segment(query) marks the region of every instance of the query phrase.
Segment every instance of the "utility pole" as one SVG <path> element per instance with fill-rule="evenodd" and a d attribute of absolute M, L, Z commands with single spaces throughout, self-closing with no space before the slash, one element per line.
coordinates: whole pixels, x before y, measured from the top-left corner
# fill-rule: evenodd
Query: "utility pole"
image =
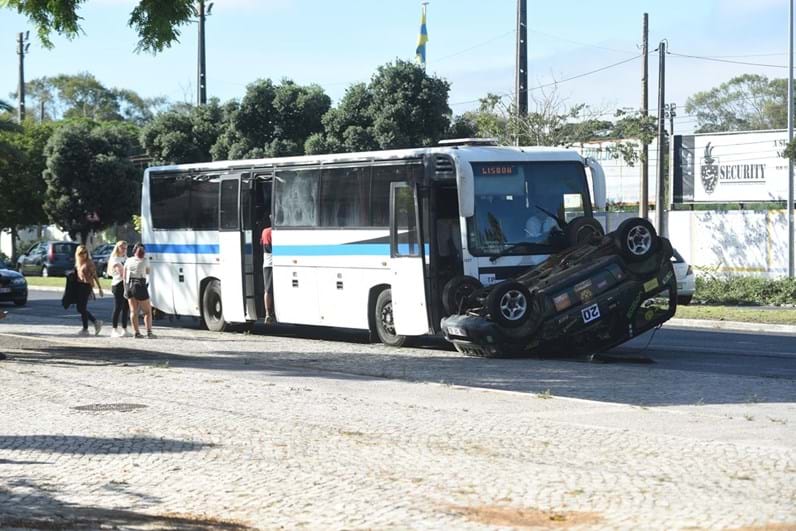
<path fill-rule="evenodd" d="M 794 81 L 793 72 L 793 37 L 794 29 L 793 12 L 794 4 L 793 0 L 789 0 L 789 70 L 787 94 L 788 101 L 787 108 L 788 115 L 787 119 L 788 139 L 789 145 L 793 140 L 794 132 L 793 128 L 794 112 L 794 102 L 793 85 Z M 794 163 L 792 159 L 789 159 L 788 168 L 788 200 L 787 204 L 788 214 L 788 222 L 787 226 L 788 234 L 788 278 L 794 278 Z"/>
<path fill-rule="evenodd" d="M 518 0 L 517 5 L 517 30 L 516 53 L 515 94 L 515 100 L 518 117 L 526 116 L 528 111 L 528 97 L 527 84 L 528 80 L 527 67 L 527 0 Z"/>
<path fill-rule="evenodd" d="M 665 113 L 665 118 L 669 120 L 669 138 L 673 138 L 674 134 L 674 119 L 676 116 L 676 103 L 673 103 L 664 105 Z"/>
<path fill-rule="evenodd" d="M 19 82 L 17 95 L 18 99 L 18 121 L 21 125 L 25 118 L 25 91 L 24 68 L 24 58 L 28 51 L 31 44 L 27 42 L 29 39 L 29 31 L 18 33 L 17 46 L 17 53 L 19 56 Z"/>
<path fill-rule="evenodd" d="M 642 123 L 646 124 L 646 120 L 648 116 L 648 14 L 644 12 L 643 17 L 642 40 L 642 88 L 641 117 Z M 648 149 L 648 145 L 645 140 L 641 141 L 641 171 L 640 182 L 639 215 L 642 218 L 648 218 L 648 186 L 649 180 Z"/>
<path fill-rule="evenodd" d="M 205 0 L 199 0 L 198 5 L 198 57 L 197 90 L 197 105 L 204 105 L 206 102 L 206 72 L 205 49 L 205 22 L 206 16 L 209 16 L 214 3 L 210 3 L 205 13 Z"/>
<path fill-rule="evenodd" d="M 667 236 L 667 230 L 665 224 L 665 217 L 664 212 L 666 200 L 665 187 L 665 164 L 666 146 L 665 123 L 665 65 L 666 43 L 664 40 L 659 45 L 659 77 L 658 100 L 658 150 L 656 194 L 656 226 L 658 233 L 662 236 Z"/>

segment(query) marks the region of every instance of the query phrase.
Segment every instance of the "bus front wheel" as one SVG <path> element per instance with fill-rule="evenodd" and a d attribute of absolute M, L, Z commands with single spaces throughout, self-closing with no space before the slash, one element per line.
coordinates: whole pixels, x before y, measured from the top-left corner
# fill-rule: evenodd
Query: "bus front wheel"
<path fill-rule="evenodd" d="M 224 320 L 223 310 L 221 296 L 221 288 L 218 280 L 212 280 L 207 285 L 204 291 L 202 299 L 202 315 L 205 325 L 209 330 L 217 332 L 222 332 L 226 329 L 227 324 Z"/>
<path fill-rule="evenodd" d="M 406 340 L 406 336 L 396 334 L 393 314 L 391 293 L 391 289 L 385 289 L 378 295 L 375 307 L 374 321 L 377 334 L 382 343 L 389 346 L 399 347 L 403 346 Z"/>

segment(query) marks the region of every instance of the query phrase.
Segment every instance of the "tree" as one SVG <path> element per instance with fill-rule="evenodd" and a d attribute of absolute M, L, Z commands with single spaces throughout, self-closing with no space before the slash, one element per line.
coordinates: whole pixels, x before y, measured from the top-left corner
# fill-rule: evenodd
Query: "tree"
<path fill-rule="evenodd" d="M 305 147 L 307 153 L 348 152 L 426 146 L 434 145 L 448 134 L 451 112 L 447 102 L 450 87 L 446 81 L 429 75 L 420 67 L 409 62 L 397 60 L 395 64 L 389 63 L 380 67 L 369 84 L 360 83 L 350 86 L 337 107 L 328 111 L 323 118 L 324 132 L 309 137 Z"/>
<path fill-rule="evenodd" d="M 42 175 L 45 164 L 43 150 L 54 128 L 53 124 L 37 124 L 27 121 L 24 126 L 13 131 L 0 132 L 0 143 L 4 146 L 0 160 L 0 190 L 4 190 L 0 197 L 0 227 L 10 229 L 12 242 L 12 254 L 16 251 L 17 232 L 20 227 L 43 223 L 47 219 L 42 207 L 45 187 Z"/>
<path fill-rule="evenodd" d="M 321 119 L 331 106 L 331 100 L 319 85 L 300 86 L 289 80 L 284 80 L 277 86 L 269 78 L 250 84 L 240 103 L 232 102 L 225 105 L 226 126 L 211 151 L 214 159 L 240 159 L 303 154 L 306 140 L 315 133 L 323 130 Z"/>
<path fill-rule="evenodd" d="M 217 141 L 224 128 L 224 111 L 217 98 L 213 98 L 205 105 L 190 108 L 186 111 L 177 110 L 161 113 L 142 129 L 140 140 L 147 154 L 157 164 L 173 164 L 212 161 L 211 149 Z"/>
<path fill-rule="evenodd" d="M 90 73 L 85 72 L 75 75 L 62 74 L 54 77 L 41 77 L 26 83 L 26 90 L 31 102 L 30 107 L 40 112 L 34 113 L 41 121 L 65 118 L 85 118 L 98 121 L 131 121 L 140 125 L 152 119 L 154 109 L 162 103 L 163 98 L 145 99 L 130 89 L 107 88 Z"/>
<path fill-rule="evenodd" d="M 100 230 L 116 223 L 128 222 L 139 207 L 141 174 L 128 157 L 140 151 L 140 147 L 137 141 L 138 130 L 130 124 L 118 123 L 99 124 L 88 121 L 77 121 L 63 126 L 54 133 L 45 147 L 46 167 L 43 174 L 46 185 L 44 208 L 50 221 L 62 227 L 72 235 L 79 234 L 84 242 L 90 230 Z"/>
<path fill-rule="evenodd" d="M 134 28 L 139 36 L 137 51 L 158 52 L 178 41 L 181 26 L 189 23 L 196 13 L 193 0 L 140 0 L 131 13 L 128 25 Z M 53 47 L 50 36 L 53 31 L 70 39 L 74 38 L 82 32 L 78 10 L 85 0 L 52 1 L 36 0 L 4 0 L 0 5 L 10 8 L 27 17 L 36 27 L 39 38 L 45 47 Z"/>
<path fill-rule="evenodd" d="M 708 91 L 699 92 L 688 98 L 685 108 L 687 114 L 696 116 L 698 126 L 694 131 L 699 133 L 710 132 L 771 129 L 785 128 L 787 124 L 787 82 L 784 78 L 770 80 L 765 76 L 753 74 L 745 74 L 731 79 Z"/>

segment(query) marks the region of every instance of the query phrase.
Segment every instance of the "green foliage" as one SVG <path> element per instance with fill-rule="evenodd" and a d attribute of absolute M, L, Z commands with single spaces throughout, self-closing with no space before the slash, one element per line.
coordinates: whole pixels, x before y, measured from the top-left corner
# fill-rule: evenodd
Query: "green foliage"
<path fill-rule="evenodd" d="M 783 78 L 770 80 L 765 76 L 753 74 L 743 74 L 707 91 L 699 92 L 688 98 L 685 108 L 686 113 L 696 116 L 698 126 L 695 132 L 700 133 L 727 131 L 775 129 L 787 127 L 787 81 Z"/>
<path fill-rule="evenodd" d="M 785 278 L 776 280 L 768 280 L 760 278 L 748 277 L 719 278 L 715 277 L 697 277 L 696 284 L 695 300 L 706 304 L 729 305 L 796 305 L 796 279 Z"/>
<path fill-rule="evenodd" d="M 212 161 L 211 149 L 223 131 L 225 122 L 225 113 L 218 100 L 214 98 L 205 105 L 190 108 L 186 111 L 175 110 L 159 114 L 141 130 L 140 141 L 149 157 L 157 164 L 173 164 Z"/>
<path fill-rule="evenodd" d="M 0 227 L 11 228 L 40 223 L 46 220 L 42 207 L 45 186 L 42 177 L 45 161 L 43 149 L 56 126 L 49 124 L 35 124 L 27 121 L 22 127 L 17 127 L 14 131 L 0 132 L 0 191 Z"/>
<path fill-rule="evenodd" d="M 337 107 L 328 111 L 323 117 L 323 134 L 311 135 L 305 144 L 306 153 L 349 152 L 427 146 L 435 145 L 440 139 L 449 136 L 450 119 L 451 111 L 447 102 L 450 87 L 447 81 L 428 75 L 423 68 L 410 62 L 398 60 L 380 67 L 369 84 L 359 83 L 350 86 Z M 463 123 L 459 123 L 457 127 L 463 127 Z"/>
<path fill-rule="evenodd" d="M 179 27 L 190 22 L 195 13 L 192 0 L 140 0 L 136 7 L 132 10 L 128 24 L 136 30 L 139 36 L 137 51 L 158 52 L 178 41 L 180 35 Z M 46 47 L 51 48 L 53 45 L 49 37 L 53 31 L 70 39 L 77 37 L 82 31 L 78 11 L 85 0 L 2 0 L 0 7 L 8 7 L 27 17 L 36 26 L 40 41 Z"/>
<path fill-rule="evenodd" d="M 163 98 L 144 99 L 132 90 L 106 87 L 91 74 L 86 71 L 75 75 L 62 74 L 57 76 L 36 78 L 26 83 L 26 92 L 30 100 L 29 108 L 39 110 L 31 114 L 41 121 L 74 118 L 84 118 L 99 121 L 129 121 L 139 124 L 145 123 L 153 118 L 153 110 L 162 104 Z"/>
<path fill-rule="evenodd" d="M 796 138 L 788 144 L 785 149 L 783 153 L 784 157 L 792 160 L 796 160 Z"/>
<path fill-rule="evenodd" d="M 304 154 L 305 141 L 315 133 L 322 131 L 321 117 L 330 109 L 331 101 L 319 85 L 300 86 L 289 80 L 283 80 L 278 86 L 268 79 L 250 84 L 241 103 L 230 102 L 225 108 L 226 120 L 225 127 L 211 151 L 214 160 L 225 159 L 243 159 Z"/>
<path fill-rule="evenodd" d="M 113 224 L 128 222 L 133 213 L 138 211 L 140 199 L 140 172 L 127 157 L 140 151 L 137 128 L 129 124 L 111 123 L 98 124 L 87 121 L 79 121 L 64 125 L 55 132 L 45 147 L 46 167 L 44 174 L 46 189 L 44 207 L 50 221 L 62 227 L 73 235 L 80 233 L 83 242 L 89 230 L 100 230 Z"/>

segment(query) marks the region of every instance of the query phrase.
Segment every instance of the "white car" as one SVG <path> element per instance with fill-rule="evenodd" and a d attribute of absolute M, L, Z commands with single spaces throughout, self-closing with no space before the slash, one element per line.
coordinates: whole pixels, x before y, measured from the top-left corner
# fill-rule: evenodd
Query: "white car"
<path fill-rule="evenodd" d="M 672 263 L 676 278 L 677 284 L 677 295 L 678 293 L 677 303 L 681 305 L 689 305 L 695 292 L 695 276 L 691 267 L 683 258 L 676 249 L 673 249 Z"/>

